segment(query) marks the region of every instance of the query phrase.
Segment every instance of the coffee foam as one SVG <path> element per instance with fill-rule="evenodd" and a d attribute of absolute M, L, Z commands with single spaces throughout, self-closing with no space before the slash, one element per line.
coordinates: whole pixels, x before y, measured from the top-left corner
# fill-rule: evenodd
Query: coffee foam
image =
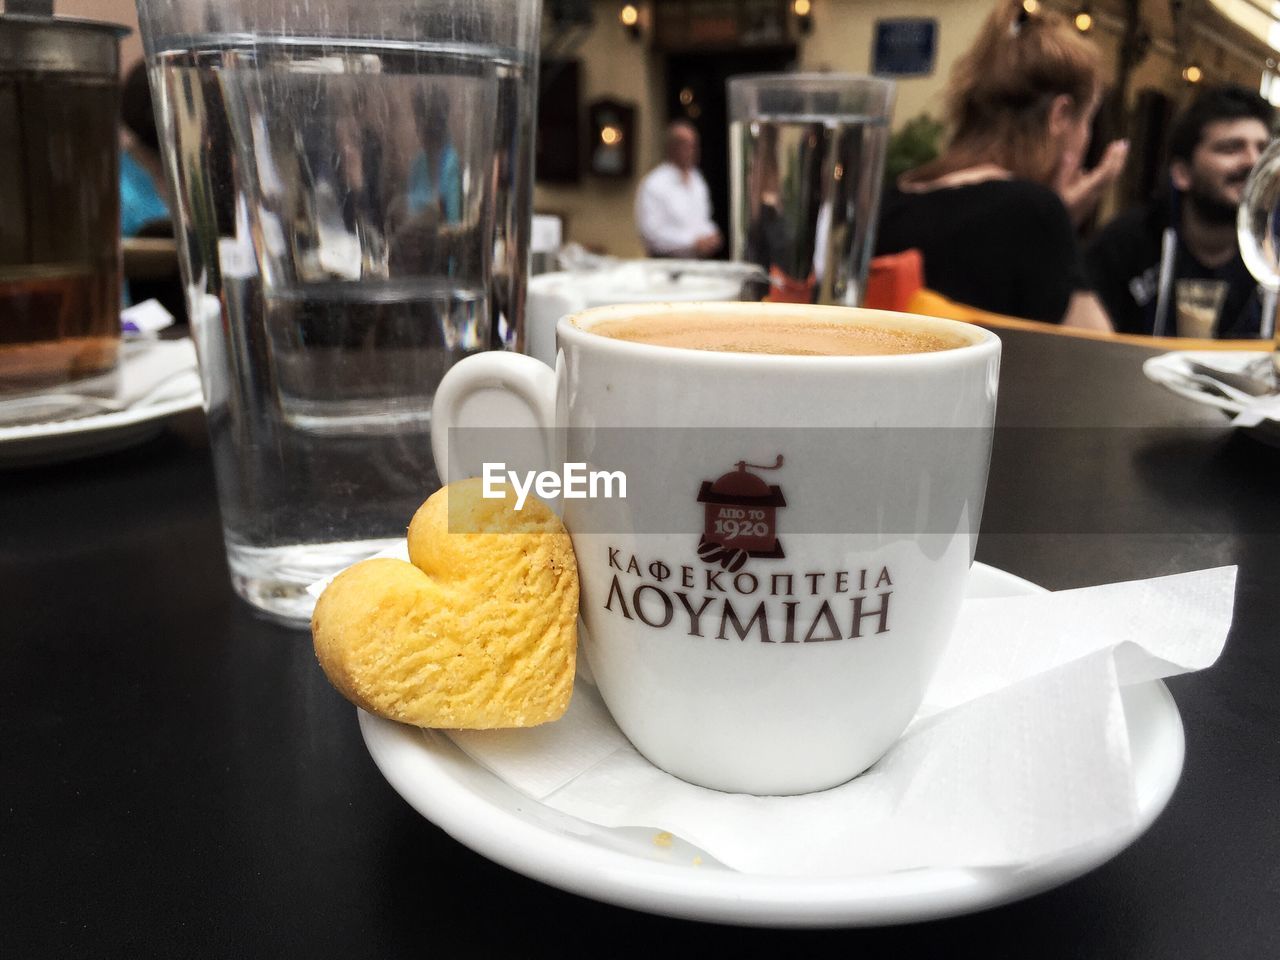
<path fill-rule="evenodd" d="M 593 333 L 616 339 L 653 345 L 705 351 L 776 355 L 825 356 L 879 356 L 934 352 L 967 346 L 967 341 L 958 336 L 921 329 L 816 320 L 800 316 L 745 316 L 741 313 L 711 314 L 706 313 L 684 314 L 674 313 L 603 320 L 586 327 Z"/>

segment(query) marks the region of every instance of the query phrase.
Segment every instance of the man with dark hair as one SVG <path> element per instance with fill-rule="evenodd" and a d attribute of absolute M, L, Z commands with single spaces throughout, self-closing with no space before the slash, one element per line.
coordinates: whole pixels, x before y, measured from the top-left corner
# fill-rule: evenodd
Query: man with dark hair
<path fill-rule="evenodd" d="M 1265 296 L 1242 262 L 1236 236 L 1236 217 L 1245 181 L 1270 138 L 1274 110 L 1261 96 L 1237 85 L 1202 91 L 1175 123 L 1169 140 L 1169 193 L 1147 207 L 1122 214 L 1103 230 L 1086 249 L 1087 273 L 1118 332 L 1164 335 L 1195 335 L 1228 338 L 1258 337 L 1271 330 L 1271 318 L 1264 323 L 1263 312 L 1275 313 L 1274 299 Z"/>

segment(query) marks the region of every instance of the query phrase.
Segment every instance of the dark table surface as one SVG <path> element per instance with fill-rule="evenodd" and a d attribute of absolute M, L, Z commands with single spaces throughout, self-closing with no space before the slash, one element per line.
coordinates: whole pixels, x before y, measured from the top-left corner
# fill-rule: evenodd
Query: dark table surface
<path fill-rule="evenodd" d="M 1280 452 L 1232 432 L 1221 415 L 1165 393 L 1142 378 L 1140 348 L 1023 333 L 1006 333 L 998 432 L 979 559 L 1056 589 L 1239 563 L 1236 617 L 1224 656 L 1211 670 L 1169 681 L 1187 730 L 1186 770 L 1167 811 L 1133 847 L 1090 875 L 1023 902 L 964 917 L 876 930 L 750 930 L 662 918 L 582 899 L 496 866 L 462 846 L 410 809 L 381 778 L 362 744 L 353 709 L 331 689 L 314 661 L 308 635 L 258 619 L 229 589 L 203 419 L 196 413 L 175 419 L 163 436 L 133 449 L 78 462 L 0 472 L 0 708 L 4 783 L 0 814 L 0 957 L 191 957 L 608 956 L 642 952 L 888 956 L 950 956 L 965 948 L 989 958 L 1259 958 L 1280 956 L 1280 595 Z"/>

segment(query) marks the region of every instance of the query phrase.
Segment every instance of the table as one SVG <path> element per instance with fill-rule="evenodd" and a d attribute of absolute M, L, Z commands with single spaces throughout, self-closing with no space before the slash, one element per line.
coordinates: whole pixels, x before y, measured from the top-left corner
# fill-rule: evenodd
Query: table
<path fill-rule="evenodd" d="M 1237 618 L 1223 658 L 1212 670 L 1169 682 L 1188 731 L 1185 773 L 1171 804 L 1149 833 L 1104 868 L 1052 892 L 976 915 L 899 928 L 835 931 L 747 930 L 661 918 L 581 899 L 516 875 L 475 855 L 413 812 L 381 778 L 362 745 L 353 710 L 329 687 L 315 663 L 307 635 L 260 620 L 229 590 L 208 452 L 199 414 L 183 415 L 162 437 L 135 449 L 76 463 L 0 474 L 0 567 L 4 799 L 0 807 L 0 955 L 8 957 L 210 957 L 595 956 L 639 952 L 926 957 L 973 947 L 985 958 L 1258 958 L 1280 956 L 1280 596 L 1274 571 L 1280 569 L 1280 452 L 1232 433 L 1219 415 L 1165 393 L 1141 377 L 1142 348 L 1006 331 L 998 438 L 979 558 L 1055 589 L 1239 563 Z"/>

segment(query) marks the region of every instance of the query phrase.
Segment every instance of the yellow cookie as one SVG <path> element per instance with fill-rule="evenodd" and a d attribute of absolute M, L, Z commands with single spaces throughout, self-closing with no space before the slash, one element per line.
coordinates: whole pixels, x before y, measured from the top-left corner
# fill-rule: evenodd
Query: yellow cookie
<path fill-rule="evenodd" d="M 479 478 L 452 484 L 435 493 L 416 513 L 407 532 L 411 562 L 379 558 L 356 564 L 339 575 L 322 594 L 311 621 L 316 656 L 332 684 L 356 705 L 379 716 L 423 727 L 480 729 L 530 726 L 558 719 L 568 707 L 575 669 L 578 579 L 571 541 L 560 520 L 541 502 L 532 497 L 516 512 L 514 493 L 504 499 L 483 499 Z"/>

